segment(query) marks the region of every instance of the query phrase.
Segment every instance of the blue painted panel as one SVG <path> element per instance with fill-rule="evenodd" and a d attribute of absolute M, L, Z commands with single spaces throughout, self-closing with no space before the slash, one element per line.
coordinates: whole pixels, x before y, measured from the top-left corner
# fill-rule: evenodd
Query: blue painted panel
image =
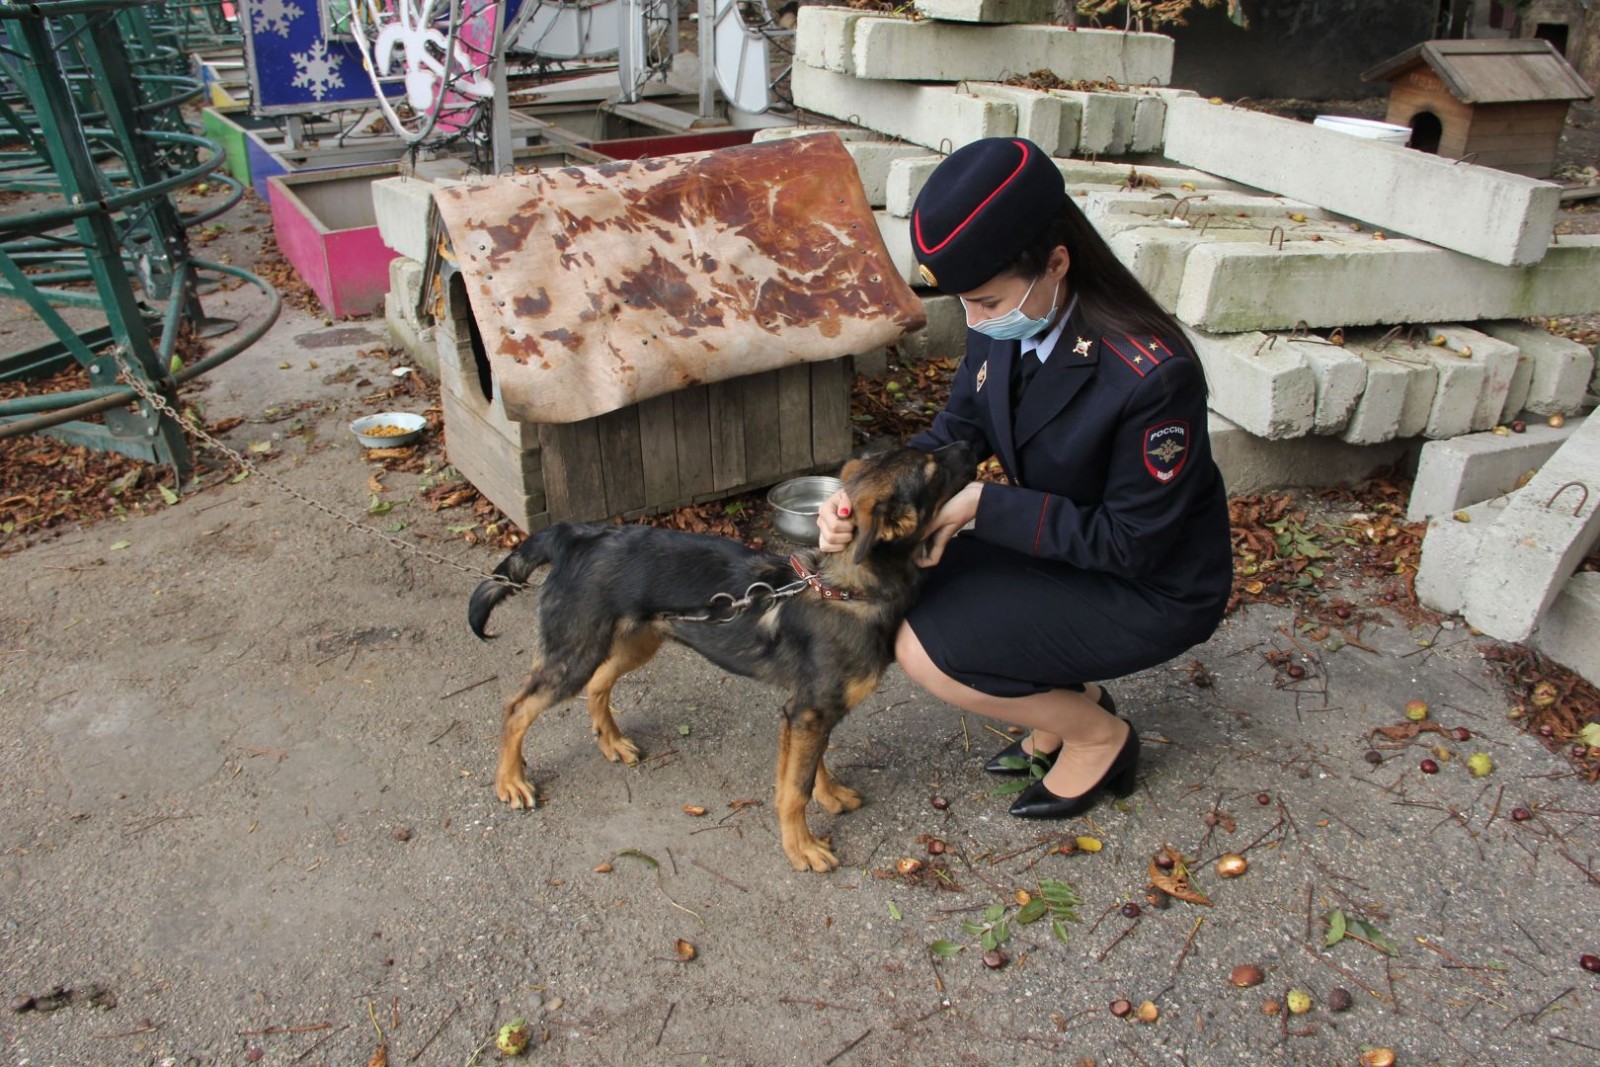
<path fill-rule="evenodd" d="M 240 11 L 254 114 L 309 114 L 345 107 L 360 107 L 375 103 L 374 87 L 362 65 L 360 51 L 344 33 L 327 34 L 325 4 L 315 0 L 241 0 Z M 511 20 L 523 1 L 511 0 L 502 6 L 502 19 Z M 397 83 L 390 94 L 392 98 L 404 94 L 403 86 Z"/>

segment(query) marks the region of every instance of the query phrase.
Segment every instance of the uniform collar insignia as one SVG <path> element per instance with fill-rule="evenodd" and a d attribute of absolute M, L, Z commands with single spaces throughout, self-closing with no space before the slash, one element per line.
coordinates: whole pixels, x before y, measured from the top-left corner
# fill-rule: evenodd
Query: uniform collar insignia
<path fill-rule="evenodd" d="M 1087 357 L 1090 355 L 1091 341 L 1083 337 L 1078 336 L 1073 350 L 1076 355 Z"/>
<path fill-rule="evenodd" d="M 976 374 L 975 385 L 975 390 L 981 392 L 986 382 L 988 371 L 988 362 L 986 359 L 981 365 Z"/>

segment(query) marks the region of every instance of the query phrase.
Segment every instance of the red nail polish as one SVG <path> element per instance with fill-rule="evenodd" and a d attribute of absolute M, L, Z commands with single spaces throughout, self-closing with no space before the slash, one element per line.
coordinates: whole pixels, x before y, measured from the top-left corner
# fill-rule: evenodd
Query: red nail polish
<path fill-rule="evenodd" d="M 841 517 L 849 517 L 851 513 L 851 508 L 848 506 L 842 506 L 838 508 L 838 515 Z"/>

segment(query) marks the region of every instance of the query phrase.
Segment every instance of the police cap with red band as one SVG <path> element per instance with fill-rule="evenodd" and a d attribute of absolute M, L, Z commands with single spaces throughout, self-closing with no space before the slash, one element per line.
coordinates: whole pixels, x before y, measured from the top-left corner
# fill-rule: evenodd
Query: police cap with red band
<path fill-rule="evenodd" d="M 911 217 L 911 237 L 922 281 L 948 293 L 970 292 L 1008 268 L 1059 212 L 1067 196 L 1061 171 L 1037 145 L 1025 138 L 983 138 L 960 148 L 939 164 L 917 197 Z"/>

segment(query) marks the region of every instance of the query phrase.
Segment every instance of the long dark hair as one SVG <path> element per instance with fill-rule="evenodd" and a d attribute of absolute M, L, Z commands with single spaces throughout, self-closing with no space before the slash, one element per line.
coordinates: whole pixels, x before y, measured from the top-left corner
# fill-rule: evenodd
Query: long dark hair
<path fill-rule="evenodd" d="M 1070 292 L 1078 297 L 1078 312 L 1089 326 L 1104 334 L 1154 334 L 1173 346 L 1191 347 L 1179 321 L 1162 307 L 1120 260 L 1069 196 L 1057 217 L 1042 229 L 1039 237 L 1020 253 L 1007 272 L 1034 278 L 1043 272 L 1054 247 L 1065 246 L 1071 257 L 1066 279 Z M 1194 363 L 1204 379 L 1204 371 L 1197 358 Z"/>

